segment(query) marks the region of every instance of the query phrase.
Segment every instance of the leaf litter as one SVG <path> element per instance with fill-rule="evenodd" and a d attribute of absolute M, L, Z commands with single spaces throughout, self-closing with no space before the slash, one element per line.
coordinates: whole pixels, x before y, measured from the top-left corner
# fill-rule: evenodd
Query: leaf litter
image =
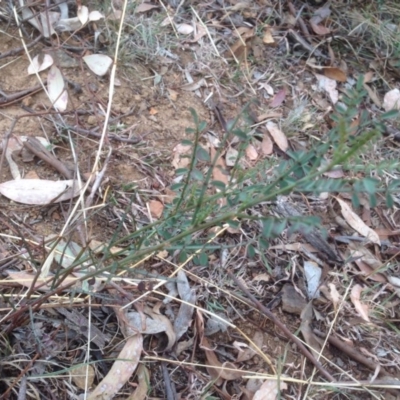
<path fill-rule="evenodd" d="M 233 224 L 212 244 L 224 250 L 206 251 L 176 274 L 176 280 L 158 279 L 160 273 L 174 276 L 180 255 L 177 247 L 157 252 L 144 265 L 157 278 L 149 279 L 134 266 L 125 276 L 102 274 L 98 280 L 80 281 L 91 261 L 100 271 L 108 253 L 118 262 L 134 244 L 121 241 L 115 247 L 110 239 L 121 228 L 131 233 L 169 213 L 177 194 L 166 188 L 176 180 L 176 170 L 190 167 L 192 146 L 177 143 L 190 138 L 183 132 L 191 124 L 183 112 L 192 104 L 208 123 L 206 135 L 214 137 L 209 158 L 202 158 L 198 172 L 205 175 L 219 150 L 219 155 L 211 172 L 213 181 L 223 183 L 206 189 L 220 194 L 228 184 L 236 185 L 235 167 L 245 174 L 258 167 L 258 182 L 266 183 L 275 172 L 273 160 L 291 156 L 292 149 L 306 149 L 313 140 L 319 141 L 332 126 L 331 107 L 354 86 L 358 75 L 365 75 L 363 86 L 368 93 L 362 110 L 389 111 L 398 108 L 396 90 L 384 86 L 368 72 L 347 60 L 345 55 L 327 38 L 347 25 L 337 24 L 336 14 L 330 11 L 337 3 L 317 9 L 313 4 L 305 5 L 306 9 L 277 9 L 244 2 L 221 8 L 217 5 L 204 4 L 205 15 L 195 5 L 193 13 L 184 7 L 171 16 L 171 8 L 142 2 L 128 17 L 133 26 L 150 23 L 153 16 L 169 22 L 161 25 L 164 38 L 177 30 L 186 52 L 173 59 L 157 38 L 157 55 L 150 64 L 151 69 L 141 68 L 140 57 L 148 58 L 147 49 L 136 37 L 135 48 L 145 52 L 132 63 L 139 72 L 131 87 L 125 88 L 126 71 L 122 71 L 113 106 L 113 117 L 128 112 L 127 105 L 131 100 L 139 109 L 129 124 L 135 124 L 148 155 L 140 148 L 120 146 L 113 160 L 106 188 L 100 188 L 97 206 L 100 220 L 88 218 L 82 208 L 82 221 L 71 227 L 75 240 L 60 241 L 52 253 L 42 242 L 49 240 L 44 228 L 55 230 L 57 219 L 66 217 L 66 204 L 76 204 L 73 196 L 62 198 L 63 190 L 53 191 L 53 182 L 67 182 L 35 156 L 25 157 L 24 169 L 10 150 L 6 155 L 15 182 L 26 181 L 25 165 L 40 178 L 30 184 L 24 182 L 13 201 L 47 207 L 44 226 L 32 206 L 22 220 L 14 210 L 23 239 L 12 224 L 4 225 L 3 232 L 12 233 L 0 250 L 5 259 L 18 252 L 17 264 L 7 266 L 4 286 L 12 301 L 19 297 L 14 288 L 28 289 L 28 303 L 41 294 L 52 292 L 62 270 L 71 270 L 55 295 L 65 305 L 41 304 L 52 309 L 67 310 L 63 318 L 44 307 L 41 311 L 48 318 L 41 328 L 73 347 L 80 341 L 100 346 L 109 361 L 89 361 L 97 367 L 95 377 L 91 364 L 76 368 L 76 373 L 86 378 L 78 381 L 71 370 L 73 390 L 89 391 L 86 398 L 146 398 L 147 393 L 159 398 L 166 398 L 155 361 L 147 362 L 149 352 L 169 361 L 167 368 L 181 395 L 187 394 L 186 382 L 174 379 L 175 367 L 182 377 L 191 374 L 190 389 L 220 398 L 231 398 L 246 393 L 248 399 L 275 399 L 281 391 L 296 391 L 302 385 L 284 381 L 288 377 L 299 376 L 294 365 L 304 365 L 304 376 L 311 377 L 311 370 L 296 347 L 290 348 L 267 319 L 259 315 L 260 326 L 255 326 L 247 305 L 233 296 L 242 294 L 226 278 L 225 266 L 233 268 L 249 290 L 272 309 L 293 332 L 298 329 L 317 356 L 322 348 L 315 327 L 331 328 L 354 346 L 386 363 L 396 364 L 392 349 L 397 345 L 396 339 L 371 310 L 389 293 L 396 293 L 398 278 L 387 251 L 398 252 L 396 218 L 381 212 L 382 204 L 361 211 L 327 192 L 322 196 L 307 194 L 301 202 L 295 195 L 290 201 L 302 203 L 305 215 L 320 215 L 327 232 L 323 243 L 335 244 L 346 263 L 338 265 L 321 257 L 321 246 L 305 243 L 306 231 L 296 234 L 284 227 L 281 235 L 266 250 L 258 247 L 256 236 L 260 224 Z M 45 12 L 39 4 L 21 8 L 24 20 L 47 37 L 65 30 L 85 37 L 85 43 L 101 44 L 104 54 L 84 52 L 79 56 L 93 73 L 84 78 L 67 72 L 57 59 L 23 64 L 23 74 L 40 72 L 51 67 L 46 84 L 54 107 L 58 112 L 72 109 L 78 98 L 73 92 L 72 75 L 91 94 L 79 97 L 79 107 L 90 104 L 89 117 L 76 113 L 65 130 L 54 129 L 63 139 L 50 135 L 62 160 L 72 160 L 74 151 L 63 136 L 72 126 L 99 136 L 100 131 L 93 121 L 102 121 L 106 104 L 102 86 L 108 82 L 112 58 L 106 55 L 107 39 L 99 26 L 112 21 L 111 14 L 119 11 L 116 3 L 112 13 L 91 11 L 89 5 L 71 8 L 59 5 L 56 13 Z M 237 138 L 221 149 L 224 132 L 202 107 L 210 97 L 219 97 L 227 121 L 235 118 L 251 95 L 261 101 L 252 118 L 252 143 L 244 148 Z M 267 364 L 255 364 L 261 349 L 282 367 L 283 374 L 270 380 L 258 379 L 252 388 L 244 374 L 273 372 Z M 361 369 L 355 358 L 350 364 L 338 349 L 335 354 L 350 373 L 369 382 L 371 375 Z M 287 125 L 285 120 L 300 98 L 306 99 L 307 121 L 293 120 Z M 324 176 L 336 179 L 357 179 L 368 170 L 355 173 L 343 164 L 340 169 L 326 172 Z M 26 132 L 37 134 L 39 128 L 28 125 L 41 117 L 35 94 L 22 100 L 37 113 L 26 126 Z M 117 132 L 121 139 L 129 139 L 132 134 L 123 121 L 113 124 L 106 136 L 106 143 Z M 94 151 L 87 138 L 77 142 L 79 156 L 90 164 Z M 382 70 L 381 59 L 377 58 L 365 69 L 393 83 Z M 273 203 L 249 211 L 254 218 L 269 215 Z M 153 288 L 164 281 L 177 290 L 168 290 L 169 301 Z M 331 215 L 337 204 L 334 199 L 339 203 L 345 224 L 340 224 Z M 87 303 L 76 312 L 67 302 L 87 301 L 89 294 L 94 307 Z M 223 54 L 229 46 L 229 60 L 224 60 L 223 69 L 212 54 Z M 87 245 L 86 223 L 90 232 L 98 241 L 95 249 Z M 30 354 L 22 340 L 12 344 L 19 354 Z M 107 332 L 107 340 L 95 343 L 93 335 L 79 331 L 83 327 L 101 338 Z M 232 65 L 237 68 L 243 81 L 233 84 Z M 9 376 L 17 376 L 23 367 L 13 371 L 8 360 L 6 367 Z M 191 366 L 188 360 L 207 364 L 207 370 Z M 207 328 L 215 321 L 226 320 L 216 328 L 205 330 L 203 317 Z M 284 46 L 286 50 L 284 68 L 278 67 Z M 161 229 L 151 239 L 153 245 L 164 233 Z M 119 308 L 138 299 L 126 313 Z M 152 130 L 157 140 L 148 140 L 146 129 Z M 184 58 L 192 50 L 196 55 L 189 63 Z M 169 155 L 159 163 L 158 152 L 165 152 Z M 229 79 L 221 80 L 218 71 L 228 73 Z M 55 233 L 64 239 L 65 230 L 60 227 Z M 369 332 L 363 331 L 364 324 L 375 324 Z M 347 283 L 362 278 L 364 286 Z M 390 300 L 385 303 L 392 312 L 395 302 Z M 104 199 L 108 205 L 106 214 L 101 213 Z M 252 343 L 239 333 L 250 326 L 246 332 Z M 258 25 L 267 15 L 270 25 Z M 31 380 L 42 391 L 47 391 L 43 385 Z M 332 311 L 336 312 L 335 325 L 331 324 Z M 17 381 L 21 399 L 23 385 Z M 265 106 L 278 109 L 274 115 Z M 361 110 L 353 125 L 359 125 Z M 55 330 L 69 333 L 64 338 Z M 337 372 L 328 362 L 326 369 Z M 377 342 L 377 331 L 384 338 Z M 387 314 L 388 324 L 395 324 Z M 230 321 L 242 330 L 237 332 Z M 143 83 L 152 81 L 154 88 Z M 31 315 L 37 317 L 35 306 Z M 122 339 L 121 332 L 130 333 Z M 179 366 L 173 362 L 179 357 Z"/>

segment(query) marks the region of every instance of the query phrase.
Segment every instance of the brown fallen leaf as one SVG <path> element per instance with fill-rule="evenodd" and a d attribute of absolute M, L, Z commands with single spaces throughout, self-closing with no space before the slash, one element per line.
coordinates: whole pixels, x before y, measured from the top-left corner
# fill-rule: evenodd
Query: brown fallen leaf
<path fill-rule="evenodd" d="M 267 121 L 266 127 L 277 145 L 282 151 L 286 152 L 288 148 L 288 141 L 285 134 L 281 131 L 275 123 L 271 121 Z"/>
<path fill-rule="evenodd" d="M 221 363 L 218 359 L 213 350 L 211 350 L 211 346 L 207 338 L 203 337 L 200 347 L 204 350 L 206 355 L 207 363 L 210 367 L 207 369 L 212 376 L 216 376 L 218 381 L 218 379 L 227 380 L 231 380 L 240 379 L 244 375 L 244 371 L 238 370 L 236 366 L 232 362 L 227 362 Z"/>
<path fill-rule="evenodd" d="M 369 96 L 373 102 L 377 107 L 382 108 L 382 103 L 377 93 L 368 85 L 364 82 L 363 85 L 364 88 L 367 92 Z"/>
<path fill-rule="evenodd" d="M 272 30 L 270 26 L 267 26 L 265 29 L 263 37 L 263 43 L 270 46 L 275 46 L 276 44 L 275 40 L 272 35 Z"/>
<path fill-rule="evenodd" d="M 246 149 L 245 151 L 247 159 L 251 161 L 257 160 L 258 156 L 257 150 L 255 148 L 252 144 L 249 144 Z"/>
<path fill-rule="evenodd" d="M 151 212 L 152 217 L 157 219 L 161 218 L 164 208 L 164 206 L 160 201 L 156 200 L 150 200 L 148 204 L 149 204 L 150 214 Z"/>
<path fill-rule="evenodd" d="M 142 364 L 141 363 L 138 367 L 137 371 L 136 376 L 138 383 L 138 385 L 134 391 L 127 399 L 128 400 L 142 400 L 146 399 L 150 388 L 150 374 L 148 369 Z"/>
<path fill-rule="evenodd" d="M 118 360 L 114 362 L 110 370 L 106 376 L 97 386 L 92 393 L 87 396 L 87 400 L 109 400 L 113 398 L 130 378 L 134 371 L 135 371 L 140 360 L 141 353 L 143 349 L 143 339 L 141 334 L 137 334 L 127 339 L 123 348 L 118 356 Z"/>
<path fill-rule="evenodd" d="M 336 198 L 341 207 L 341 212 L 343 217 L 350 226 L 360 234 L 368 239 L 372 242 L 379 245 L 381 244 L 379 237 L 375 231 L 366 225 L 358 215 L 354 213 L 350 206 L 344 201 L 338 198 Z"/>
<path fill-rule="evenodd" d="M 360 299 L 362 290 L 363 290 L 362 286 L 358 284 L 354 285 L 351 291 L 350 298 L 356 310 L 361 317 L 363 319 L 368 322 L 370 322 L 369 315 L 369 309 L 368 305 L 361 303 Z"/>
<path fill-rule="evenodd" d="M 264 133 L 261 145 L 261 149 L 263 154 L 266 155 L 271 155 L 273 152 L 273 143 L 268 133 Z"/>
<path fill-rule="evenodd" d="M 160 7 L 158 5 L 154 5 L 149 3 L 143 3 L 139 5 L 138 5 L 135 10 L 136 13 L 141 13 L 146 12 L 155 8 L 156 8 Z"/>
<path fill-rule="evenodd" d="M 314 22 L 310 21 L 310 24 L 315 34 L 316 33 L 317 35 L 321 35 L 321 36 L 330 34 L 331 32 L 332 31 L 328 28 L 324 26 L 319 24 L 315 24 Z"/>
<path fill-rule="evenodd" d="M 286 89 L 284 88 L 282 89 L 281 89 L 276 93 L 271 102 L 270 105 L 273 108 L 278 107 L 282 104 L 285 99 L 286 95 Z"/>
<path fill-rule="evenodd" d="M 322 70 L 325 76 L 331 79 L 341 82 L 345 82 L 347 81 L 347 77 L 346 73 L 339 68 L 337 67 L 323 67 Z"/>

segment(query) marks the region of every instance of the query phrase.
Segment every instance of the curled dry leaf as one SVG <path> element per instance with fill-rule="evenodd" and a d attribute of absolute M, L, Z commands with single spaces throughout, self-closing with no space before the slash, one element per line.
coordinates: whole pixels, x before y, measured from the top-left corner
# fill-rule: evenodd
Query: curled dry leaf
<path fill-rule="evenodd" d="M 149 203 L 149 207 L 152 217 L 157 219 L 161 218 L 164 208 L 164 204 L 157 200 L 150 200 Z"/>
<path fill-rule="evenodd" d="M 103 54 L 91 54 L 93 55 L 88 55 L 83 57 L 84 62 L 85 62 L 92 72 L 99 76 L 103 76 L 105 75 L 112 64 L 113 60 L 108 56 Z"/>
<path fill-rule="evenodd" d="M 368 305 L 361 303 L 360 299 L 362 290 L 363 290 L 362 286 L 358 284 L 357 284 L 355 285 L 354 285 L 351 291 L 350 297 L 352 302 L 355 307 L 356 311 L 358 312 L 362 319 L 363 319 L 368 322 L 370 322 L 369 315 L 369 309 Z"/>
<path fill-rule="evenodd" d="M 44 205 L 68 200 L 79 195 L 81 190 L 81 187 L 78 181 L 71 180 L 59 181 L 55 181 L 36 179 L 22 179 L 18 180 L 8 181 L 0 184 L 0 193 L 4 196 L 16 202 L 25 204 L 38 205 Z"/>
<path fill-rule="evenodd" d="M 42 71 L 46 69 L 52 65 L 54 61 L 50 54 L 45 54 L 43 55 L 43 59 L 40 63 L 39 59 L 39 55 L 37 55 L 32 59 L 32 63 L 29 65 L 28 70 L 28 75 L 31 75 Z"/>
<path fill-rule="evenodd" d="M 386 93 L 384 97 L 383 103 L 383 107 L 385 111 L 396 110 L 400 110 L 400 90 L 396 88 Z"/>
<path fill-rule="evenodd" d="M 134 371 L 135 371 L 140 360 L 141 353 L 143 348 L 143 340 L 141 334 L 137 334 L 127 339 L 123 348 L 118 356 L 118 360 L 114 362 L 110 370 L 106 376 L 98 385 L 87 397 L 88 400 L 108 400 L 113 398 L 130 378 Z"/>
<path fill-rule="evenodd" d="M 286 383 L 282 381 L 272 380 L 266 380 L 255 393 L 253 399 L 251 400 L 276 400 L 280 391 L 285 390 L 287 389 L 287 385 Z"/>
<path fill-rule="evenodd" d="M 372 229 L 366 225 L 358 215 L 354 213 L 354 212 L 346 202 L 338 198 L 335 199 L 339 202 L 341 208 L 341 212 L 343 217 L 350 226 L 360 234 L 368 239 L 372 242 L 376 244 L 380 245 L 380 240 L 378 234 Z"/>
<path fill-rule="evenodd" d="M 288 148 L 288 141 L 285 135 L 278 127 L 274 122 L 270 121 L 268 121 L 266 125 L 266 127 L 277 145 L 282 151 L 286 152 Z"/>
<path fill-rule="evenodd" d="M 61 112 L 65 111 L 67 107 L 68 99 L 67 91 L 64 88 L 65 85 L 63 77 L 59 68 L 54 65 L 52 65 L 48 74 L 47 81 L 47 88 L 49 97 L 55 109 Z"/>

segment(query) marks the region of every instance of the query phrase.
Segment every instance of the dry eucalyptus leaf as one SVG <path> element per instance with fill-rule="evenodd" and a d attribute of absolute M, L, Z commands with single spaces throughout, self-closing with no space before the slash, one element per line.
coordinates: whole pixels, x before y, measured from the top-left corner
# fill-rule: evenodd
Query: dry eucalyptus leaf
<path fill-rule="evenodd" d="M 288 148 L 288 141 L 285 134 L 281 131 L 275 123 L 271 121 L 267 121 L 266 127 L 277 145 L 282 151 L 286 152 Z"/>
<path fill-rule="evenodd" d="M 103 14 L 98 11 L 91 11 L 89 14 L 89 21 L 97 21 L 101 19 L 105 18 Z"/>
<path fill-rule="evenodd" d="M 180 298 L 186 303 L 181 303 L 179 311 L 177 316 L 174 322 L 174 329 L 177 335 L 177 341 L 187 329 L 191 323 L 193 315 L 194 309 L 191 305 L 192 304 L 194 305 L 196 301 L 196 297 L 195 290 L 190 288 L 190 284 L 184 271 L 180 270 L 177 275 L 177 287 Z"/>
<path fill-rule="evenodd" d="M 43 59 L 40 63 L 39 56 L 40 55 L 36 55 L 32 60 L 32 63 L 29 65 L 28 70 L 28 74 L 31 75 L 42 71 L 46 69 L 52 65 L 54 61 L 50 54 L 45 54 L 43 55 Z"/>
<path fill-rule="evenodd" d="M 85 25 L 87 22 L 89 18 L 89 11 L 88 7 L 84 6 L 79 7 L 78 9 L 77 16 L 82 25 Z"/>
<path fill-rule="evenodd" d="M 362 290 L 363 290 L 362 286 L 358 284 L 354 285 L 351 291 L 350 298 L 356 310 L 361 317 L 363 319 L 368 322 L 370 322 L 369 315 L 369 309 L 368 305 L 361 303 L 360 299 Z"/>
<path fill-rule="evenodd" d="M 246 149 L 245 152 L 246 156 L 248 160 L 253 161 L 257 160 L 258 156 L 258 153 L 255 147 L 251 144 L 249 144 Z"/>
<path fill-rule="evenodd" d="M 78 181 L 71 180 L 59 181 L 55 181 L 36 179 L 20 179 L 18 180 L 8 181 L 0 184 L 0 193 L 4 196 L 18 203 L 36 205 L 44 205 L 69 200 L 79 195 L 81 190 L 81 188 Z"/>
<path fill-rule="evenodd" d="M 141 13 L 146 12 L 155 8 L 157 8 L 160 6 L 147 3 L 143 3 L 139 5 L 138 5 L 135 10 L 136 13 Z"/>
<path fill-rule="evenodd" d="M 360 234 L 368 239 L 372 242 L 376 244 L 380 245 L 380 241 L 379 236 L 375 231 L 366 225 L 358 215 L 354 213 L 354 212 L 346 202 L 338 198 L 335 199 L 339 202 L 341 208 L 342 216 L 350 226 Z"/>
<path fill-rule="evenodd" d="M 54 108 L 58 111 L 62 112 L 66 110 L 68 101 L 68 95 L 66 90 L 64 89 L 65 85 L 63 77 L 59 68 L 54 65 L 52 65 L 48 74 L 47 81 L 47 86 L 48 94 Z"/>
<path fill-rule="evenodd" d="M 268 133 L 264 133 L 261 145 L 261 149 L 264 155 L 271 155 L 273 152 L 273 143 Z"/>
<path fill-rule="evenodd" d="M 113 398 L 130 378 L 134 371 L 135 371 L 140 360 L 141 353 L 143 348 L 143 342 L 142 335 L 136 334 L 126 340 L 124 347 L 118 356 L 118 360 L 114 362 L 110 370 L 106 376 L 98 385 L 87 397 L 88 400 L 109 400 Z"/>
<path fill-rule="evenodd" d="M 144 400 L 148 398 L 147 395 L 149 393 L 150 385 L 150 374 L 148 369 L 142 364 L 141 363 L 138 367 L 137 371 L 136 376 L 138 383 L 137 387 L 134 391 L 126 400 Z"/>
<path fill-rule="evenodd" d="M 102 54 L 91 54 L 93 55 L 88 55 L 83 57 L 84 62 L 85 62 L 92 72 L 99 76 L 104 76 L 107 72 L 111 65 L 112 65 L 113 61 L 109 56 Z"/>
<path fill-rule="evenodd" d="M 337 67 L 323 67 L 322 69 L 324 73 L 325 76 L 331 79 L 341 82 L 346 82 L 347 80 L 347 76 L 345 72 L 339 68 Z"/>

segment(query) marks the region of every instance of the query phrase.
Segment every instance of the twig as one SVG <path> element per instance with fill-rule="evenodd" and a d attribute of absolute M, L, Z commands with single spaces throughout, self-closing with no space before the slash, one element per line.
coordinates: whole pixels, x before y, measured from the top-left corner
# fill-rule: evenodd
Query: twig
<path fill-rule="evenodd" d="M 141 138 L 122 138 L 117 135 L 108 132 L 107 135 L 108 139 L 125 143 L 138 144 L 141 140 Z M 66 129 L 71 129 L 69 130 L 75 131 L 79 133 L 98 138 L 101 138 L 102 134 L 96 132 L 92 130 L 83 129 L 83 128 L 67 126 Z"/>
<path fill-rule="evenodd" d="M 24 145 L 29 151 L 39 158 L 52 166 L 63 176 L 68 179 L 74 179 L 74 172 L 72 171 L 65 165 L 59 160 L 49 151 L 41 144 L 39 140 L 33 137 L 28 137 Z"/>
<path fill-rule="evenodd" d="M 289 9 L 290 13 L 294 16 L 299 24 L 300 28 L 305 36 L 310 38 L 310 34 L 304 21 L 301 16 L 301 13 L 304 7 L 304 4 L 302 7 L 298 13 L 297 13 L 295 8 L 292 2 L 289 1 L 288 4 Z"/>
<path fill-rule="evenodd" d="M 256 308 L 273 322 L 276 326 L 282 330 L 288 339 L 295 343 L 306 358 L 308 358 L 326 379 L 331 382 L 335 382 L 335 379 L 327 372 L 319 361 L 314 357 L 297 337 L 291 333 L 289 329 L 279 320 L 275 316 L 271 311 L 260 303 L 248 290 L 234 275 L 229 269 L 228 271 L 228 275 L 237 285 L 249 298 L 253 303 Z"/>
<path fill-rule="evenodd" d="M 26 97 L 36 93 L 42 90 L 44 90 L 43 89 L 42 85 L 37 85 L 35 87 L 17 92 L 11 94 L 7 94 L 3 92 L 0 90 L 0 94 L 2 97 L 2 99 L 0 99 L 0 107 L 5 107 L 10 105 L 16 102 L 21 100 Z"/>
<path fill-rule="evenodd" d="M 17 48 L 16 48 L 4 53 L 0 54 L 0 59 L 6 58 L 7 57 L 14 56 L 24 51 L 24 47 L 22 46 Z M 25 46 L 28 48 L 29 48 L 33 46 L 39 42 L 42 38 L 44 36 L 40 34 L 39 36 L 30 43 Z"/>
<path fill-rule="evenodd" d="M 177 396 L 174 383 L 171 381 L 169 373 L 165 362 L 161 362 L 162 372 L 163 374 L 166 399 L 169 400 L 177 400 Z"/>

